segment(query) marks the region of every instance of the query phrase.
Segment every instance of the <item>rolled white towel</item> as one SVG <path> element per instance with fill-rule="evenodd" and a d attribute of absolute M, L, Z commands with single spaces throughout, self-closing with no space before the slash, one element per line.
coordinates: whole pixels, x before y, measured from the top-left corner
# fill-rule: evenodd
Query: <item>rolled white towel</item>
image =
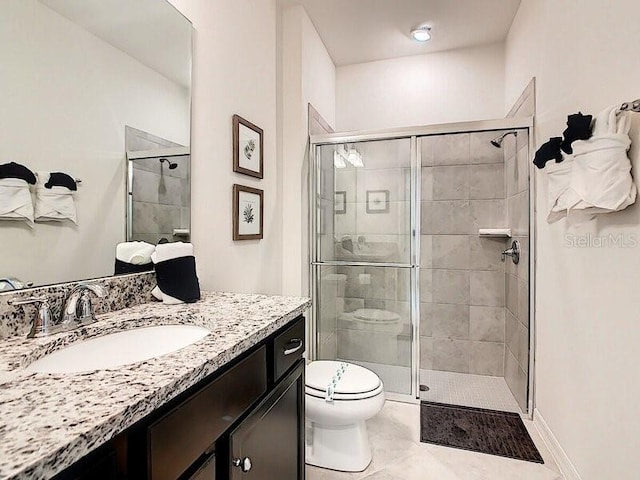
<path fill-rule="evenodd" d="M 191 243 L 179 242 L 168 243 L 158 244 L 155 251 L 156 253 L 154 263 L 158 263 L 164 261 L 187 256 L 193 256 L 193 246 Z"/>
<path fill-rule="evenodd" d="M 144 265 L 150 263 L 152 260 L 152 255 L 155 251 L 155 246 L 149 243 L 140 241 L 133 241 L 131 242 L 125 242 L 119 243 L 116 247 L 116 258 L 121 261 L 135 265 Z"/>
<path fill-rule="evenodd" d="M 173 259 L 193 255 L 193 246 L 191 243 L 179 242 L 168 243 L 158 244 L 154 252 L 151 257 L 154 264 Z M 179 304 L 184 302 L 162 292 L 160 288 L 157 285 L 152 291 L 152 295 L 159 300 L 166 304 Z"/>
<path fill-rule="evenodd" d="M 44 184 L 48 182 L 50 176 L 50 172 L 37 172 L 35 212 L 35 220 L 46 221 L 58 221 L 69 220 L 77 225 L 77 219 L 76 210 L 73 198 L 73 191 L 66 187 L 60 186 L 54 186 L 50 188 L 46 188 Z"/>
<path fill-rule="evenodd" d="M 0 180 L 0 219 L 25 221 L 30 227 L 34 227 L 34 213 L 33 204 L 28 182 L 22 179 L 14 178 L 5 178 Z"/>

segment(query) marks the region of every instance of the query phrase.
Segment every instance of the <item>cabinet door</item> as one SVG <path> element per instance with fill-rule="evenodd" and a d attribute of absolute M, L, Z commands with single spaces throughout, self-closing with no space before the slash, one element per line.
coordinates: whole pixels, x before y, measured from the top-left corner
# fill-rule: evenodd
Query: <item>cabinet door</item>
<path fill-rule="evenodd" d="M 274 390 L 230 435 L 230 480 L 265 480 L 270 479 L 303 480 L 304 476 L 304 363 L 302 359 L 296 368 L 277 385 Z"/>
<path fill-rule="evenodd" d="M 215 453 L 205 461 L 205 462 L 193 475 L 189 477 L 189 480 L 216 480 L 216 472 Z"/>

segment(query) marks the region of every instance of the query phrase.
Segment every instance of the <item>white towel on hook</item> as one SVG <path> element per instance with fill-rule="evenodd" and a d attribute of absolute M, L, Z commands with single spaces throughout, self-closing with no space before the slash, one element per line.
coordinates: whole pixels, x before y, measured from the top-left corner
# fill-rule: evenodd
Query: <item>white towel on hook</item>
<path fill-rule="evenodd" d="M 5 220 L 16 220 L 25 221 L 32 229 L 34 225 L 34 214 L 33 203 L 29 187 L 29 183 L 22 179 L 12 178 L 0 179 L 0 219 Z"/>
<path fill-rule="evenodd" d="M 174 242 L 170 243 L 157 244 L 155 251 L 151 256 L 152 260 L 156 264 L 168 260 L 188 256 L 193 256 L 193 246 L 191 243 L 179 242 Z M 162 292 L 160 288 L 157 285 L 152 291 L 152 296 L 166 304 L 179 304 L 184 302 Z"/>
<path fill-rule="evenodd" d="M 58 186 L 54 186 L 51 188 L 46 188 L 44 184 L 48 182 L 50 176 L 50 172 L 37 172 L 35 214 L 35 221 L 58 221 L 69 220 L 77 225 L 77 219 L 76 210 L 73 197 L 73 191 L 66 187 Z"/>
<path fill-rule="evenodd" d="M 631 141 L 628 134 L 631 126 L 631 121 L 628 112 L 619 112 L 618 106 L 611 106 L 599 113 L 594 119 L 592 137 L 587 140 L 579 140 L 572 143 L 573 155 L 563 154 L 563 161 L 559 163 L 549 162 L 545 168 L 549 178 L 548 191 L 550 209 L 547 219 L 548 223 L 553 223 L 565 217 L 574 225 L 590 221 L 598 214 L 623 210 L 635 202 L 637 191 L 631 175 L 631 163 L 627 156 Z"/>
<path fill-rule="evenodd" d="M 573 155 L 568 155 L 563 153 L 563 161 L 559 163 L 552 161 L 548 161 L 544 169 L 548 176 L 548 196 L 550 208 L 546 221 L 550 224 L 554 223 L 566 217 L 568 208 L 576 202 L 575 193 L 569 191 L 570 180 L 573 163 Z"/>
<path fill-rule="evenodd" d="M 596 116 L 593 131 L 593 135 L 590 139 L 577 141 L 573 143 L 573 164 L 569 189 L 577 200 L 567 209 L 567 216 L 570 223 L 576 224 L 593 219 L 598 214 L 623 210 L 635 202 L 637 190 L 631 175 L 631 163 L 627 155 L 631 142 L 628 134 L 631 126 L 629 112 L 619 112 L 617 105 L 604 110 Z"/>

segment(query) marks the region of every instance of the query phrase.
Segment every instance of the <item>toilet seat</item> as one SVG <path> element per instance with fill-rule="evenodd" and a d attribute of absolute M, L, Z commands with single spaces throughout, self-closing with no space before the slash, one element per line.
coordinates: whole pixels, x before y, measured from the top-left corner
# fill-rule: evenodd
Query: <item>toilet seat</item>
<path fill-rule="evenodd" d="M 334 384 L 332 400 L 361 400 L 373 397 L 380 394 L 383 390 L 383 384 L 377 375 L 369 370 L 357 365 L 334 361 L 315 361 L 307 366 L 305 382 L 305 394 L 318 398 L 325 398 L 328 385 Z"/>
<path fill-rule="evenodd" d="M 393 324 L 398 323 L 401 319 L 400 315 L 394 312 L 382 309 L 370 308 L 363 308 L 355 310 L 352 314 L 354 319 L 361 322 L 370 323 Z"/>
<path fill-rule="evenodd" d="M 377 388 L 369 392 L 365 392 L 352 394 L 337 393 L 337 392 L 333 394 L 333 401 L 347 401 L 362 400 L 374 397 L 380 394 L 383 390 L 383 385 L 381 384 Z M 311 387 L 305 386 L 305 394 L 316 398 L 325 399 L 326 397 L 326 390 L 315 389 Z"/>

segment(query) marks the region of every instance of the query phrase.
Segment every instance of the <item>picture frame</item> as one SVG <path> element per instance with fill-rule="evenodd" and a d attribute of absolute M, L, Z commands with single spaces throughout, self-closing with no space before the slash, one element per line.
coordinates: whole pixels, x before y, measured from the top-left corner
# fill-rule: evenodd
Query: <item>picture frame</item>
<path fill-rule="evenodd" d="M 264 149 L 263 130 L 254 124 L 243 118 L 238 115 L 233 115 L 233 171 L 257 178 L 262 179 L 264 175 Z"/>
<path fill-rule="evenodd" d="M 264 212 L 264 194 L 263 190 L 237 184 L 233 184 L 233 241 L 250 240 L 258 240 L 263 238 Z"/>
<path fill-rule="evenodd" d="M 369 214 L 389 213 L 389 190 L 367 190 L 366 193 L 366 212 Z"/>
<path fill-rule="evenodd" d="M 334 214 L 346 214 L 346 191 L 335 191 L 334 194 Z"/>

